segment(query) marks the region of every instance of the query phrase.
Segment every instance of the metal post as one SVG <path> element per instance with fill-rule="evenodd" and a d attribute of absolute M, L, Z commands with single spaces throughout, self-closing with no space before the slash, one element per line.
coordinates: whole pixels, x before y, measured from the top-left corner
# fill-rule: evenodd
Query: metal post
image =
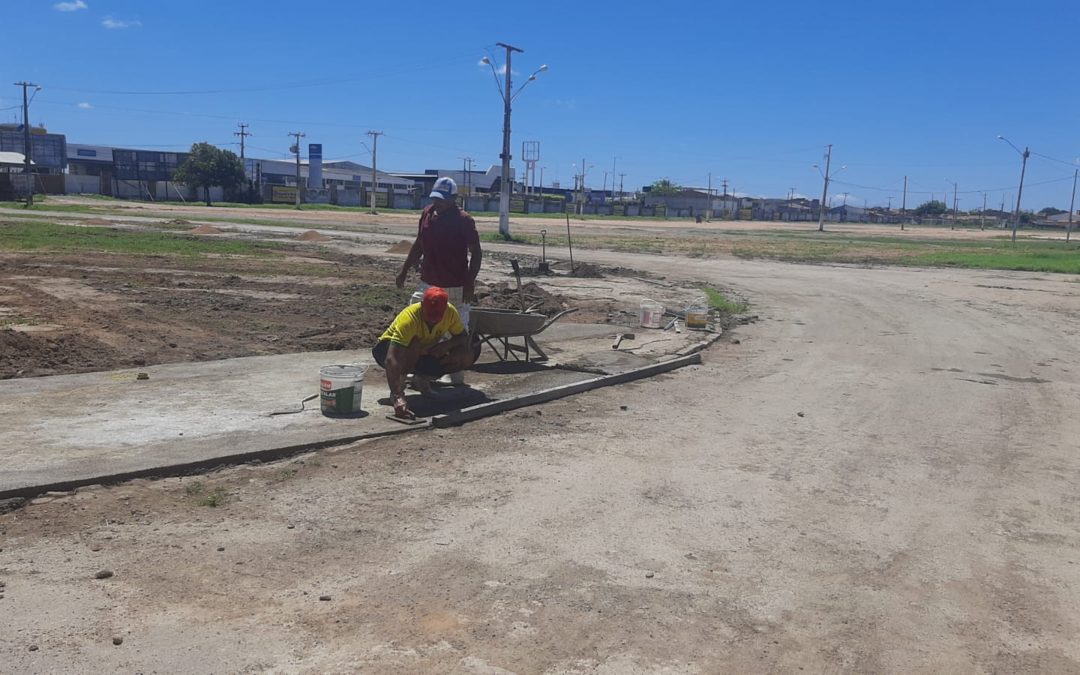
<path fill-rule="evenodd" d="M 985 219 L 986 201 L 987 197 L 985 192 L 983 192 L 983 205 L 982 210 L 980 214 L 980 230 L 985 230 Z"/>
<path fill-rule="evenodd" d="M 825 210 L 827 202 L 827 195 L 829 180 L 829 174 L 831 163 L 831 143 L 827 147 L 827 154 L 826 158 L 827 162 L 826 169 L 824 175 L 824 182 L 822 199 L 819 209 L 819 231 L 824 231 L 824 222 Z"/>

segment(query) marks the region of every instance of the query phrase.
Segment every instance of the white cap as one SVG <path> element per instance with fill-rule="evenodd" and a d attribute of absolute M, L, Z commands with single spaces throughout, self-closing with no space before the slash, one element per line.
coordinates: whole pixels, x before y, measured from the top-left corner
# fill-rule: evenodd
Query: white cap
<path fill-rule="evenodd" d="M 457 185 L 454 180 L 448 177 L 441 177 L 434 183 L 433 190 L 428 197 L 448 200 L 458 193 Z"/>

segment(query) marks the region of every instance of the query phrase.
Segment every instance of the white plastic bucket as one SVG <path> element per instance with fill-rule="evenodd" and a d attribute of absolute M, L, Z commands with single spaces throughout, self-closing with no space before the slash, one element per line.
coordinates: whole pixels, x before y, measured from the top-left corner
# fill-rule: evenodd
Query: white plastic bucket
<path fill-rule="evenodd" d="M 346 365 L 333 365 L 320 367 L 320 404 L 323 414 L 329 416 L 345 416 L 356 415 L 362 410 L 361 403 L 364 375 L 366 371 L 366 366 Z"/>
<path fill-rule="evenodd" d="M 639 313 L 639 322 L 642 327 L 651 328 L 661 328 L 663 324 L 664 308 L 663 306 L 650 300 L 643 300 L 640 306 Z"/>

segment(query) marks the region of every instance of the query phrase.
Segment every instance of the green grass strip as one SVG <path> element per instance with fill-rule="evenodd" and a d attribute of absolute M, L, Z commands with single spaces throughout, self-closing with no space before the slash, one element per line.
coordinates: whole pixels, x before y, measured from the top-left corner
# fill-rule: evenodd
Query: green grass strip
<path fill-rule="evenodd" d="M 92 251 L 124 254 L 197 256 L 204 255 L 263 256 L 268 255 L 268 249 L 281 248 L 271 243 L 228 240 L 214 240 L 163 232 L 147 232 L 122 230 L 103 227 L 82 227 L 38 222 L 0 221 L 0 251 L 45 252 Z"/>

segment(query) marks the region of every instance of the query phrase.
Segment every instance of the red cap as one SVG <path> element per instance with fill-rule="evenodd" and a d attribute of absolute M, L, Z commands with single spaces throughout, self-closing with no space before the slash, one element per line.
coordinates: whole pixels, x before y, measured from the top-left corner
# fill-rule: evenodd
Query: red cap
<path fill-rule="evenodd" d="M 425 291 L 421 302 L 422 314 L 424 320 L 432 323 L 437 323 L 443 319 L 448 303 L 448 295 L 447 291 L 440 287 L 432 286 Z"/>

